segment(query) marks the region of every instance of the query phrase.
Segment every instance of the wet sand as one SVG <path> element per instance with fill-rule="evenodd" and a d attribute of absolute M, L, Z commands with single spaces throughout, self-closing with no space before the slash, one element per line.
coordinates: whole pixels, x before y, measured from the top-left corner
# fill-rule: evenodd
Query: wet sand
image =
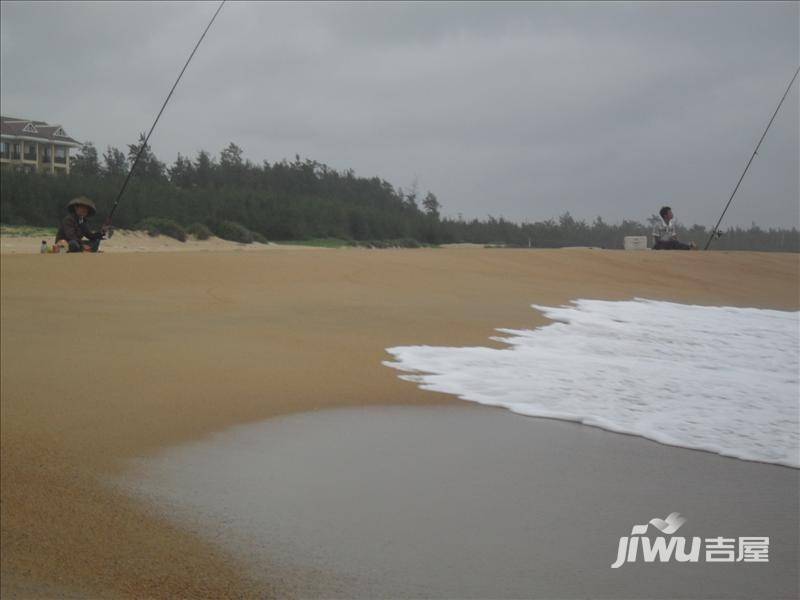
<path fill-rule="evenodd" d="M 520 416 L 498 409 L 463 404 L 431 407 L 365 407 L 309 412 L 233 428 L 192 444 L 172 448 L 148 460 L 137 461 L 122 485 L 206 539 L 216 541 L 250 567 L 253 577 L 267 577 L 263 565 L 276 564 L 289 569 L 309 565 L 325 575 L 305 581 L 298 591 L 303 597 L 342 598 L 798 598 L 799 469 L 738 460 L 675 447 L 568 422 Z M 701 551 L 697 563 L 642 563 L 642 559 L 613 569 L 620 537 L 629 535 L 633 526 L 677 511 L 688 520 L 674 536 L 703 538 L 769 536 L 769 562 L 709 563 Z"/>
<path fill-rule="evenodd" d="M 411 344 L 484 345 L 495 327 L 526 328 L 544 323 L 529 304 L 560 304 L 575 298 L 624 299 L 640 297 L 706 304 L 798 309 L 798 255 L 747 253 L 674 253 L 456 248 L 372 251 L 361 249 L 159 253 L 52 256 L 2 256 L 1 272 L 2 482 L 2 595 L 52 595 L 52 590 L 111 596 L 179 596 L 234 597 L 258 592 L 267 595 L 290 594 L 311 575 L 268 565 L 257 579 L 232 555 L 193 532 L 168 521 L 147 504 L 107 487 L 105 481 L 121 474 L 129 459 L 152 455 L 165 447 L 198 439 L 232 425 L 321 408 L 378 404 L 456 403 L 447 396 L 420 391 L 381 364 L 386 347 Z"/>

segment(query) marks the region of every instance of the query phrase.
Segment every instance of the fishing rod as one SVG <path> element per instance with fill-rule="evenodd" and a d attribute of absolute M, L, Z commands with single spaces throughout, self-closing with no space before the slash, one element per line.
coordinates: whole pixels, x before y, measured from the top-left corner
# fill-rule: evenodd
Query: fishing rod
<path fill-rule="evenodd" d="M 220 4 L 197 42 L 172 87 L 154 121 L 144 141 L 140 147 L 113 204 L 104 226 L 106 228 L 110 227 L 113 216 L 118 206 L 127 186 L 144 151 L 148 146 L 148 142 L 159 120 L 189 64 L 223 6 L 227 0 L 223 0 Z"/>
<path fill-rule="evenodd" d="M 769 129 L 788 94 L 795 80 L 800 72 L 800 67 L 798 67 L 779 103 L 747 164 L 734 189 L 725 207 L 705 245 L 704 250 L 708 250 L 712 241 L 717 234 L 719 226 L 727 211 L 738 189 L 756 155 L 761 144 L 765 138 Z"/>

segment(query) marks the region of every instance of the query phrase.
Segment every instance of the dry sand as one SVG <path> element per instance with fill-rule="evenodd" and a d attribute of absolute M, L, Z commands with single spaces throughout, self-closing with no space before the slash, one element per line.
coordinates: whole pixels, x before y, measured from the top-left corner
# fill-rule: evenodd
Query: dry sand
<path fill-rule="evenodd" d="M 270 243 L 266 244 L 258 243 L 245 244 L 221 239 L 213 236 L 206 240 L 198 240 L 191 236 L 184 242 L 163 235 L 151 236 L 144 232 L 140 231 L 116 230 L 111 238 L 103 241 L 100 248 L 105 253 L 151 252 L 224 251 L 254 251 L 284 248 L 280 244 Z M 0 254 L 39 254 L 41 241 L 46 240 L 49 245 L 53 245 L 53 236 L 9 235 L 2 235 L 0 239 Z M 298 248 L 306 248 L 306 246 L 291 246 Z"/>
<path fill-rule="evenodd" d="M 494 327 L 524 328 L 544 323 L 529 304 L 559 304 L 575 298 L 626 299 L 636 296 L 684 302 L 798 309 L 800 256 L 761 253 L 516 250 L 468 248 L 404 250 L 315 250 L 285 248 L 262 252 L 109 253 L 60 256 L 2 255 L 1 409 L 2 413 L 2 595 L 63 595 L 240 597 L 248 593 L 287 594 L 298 574 L 276 570 L 267 590 L 220 550 L 155 515 L 150 508 L 106 487 L 105 480 L 119 474 L 126 459 L 150 454 L 166 446 L 195 439 L 228 426 L 283 414 L 345 405 L 455 402 L 446 396 L 419 390 L 380 364 L 387 346 L 417 344 L 486 345 Z"/>

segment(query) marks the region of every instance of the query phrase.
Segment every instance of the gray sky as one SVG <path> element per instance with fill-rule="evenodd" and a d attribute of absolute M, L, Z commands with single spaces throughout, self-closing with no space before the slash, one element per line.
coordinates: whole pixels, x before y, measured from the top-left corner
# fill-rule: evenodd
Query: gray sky
<path fill-rule="evenodd" d="M 664 203 L 672 205 L 680 222 L 713 225 L 800 59 L 800 11 L 798 3 L 560 4 L 357 3 L 301 4 L 229 2 L 223 9 L 173 97 L 150 142 L 156 154 L 169 164 L 179 152 L 193 156 L 201 147 L 215 154 L 232 140 L 255 162 L 293 157 L 296 153 L 365 176 L 377 175 L 407 189 L 416 178 L 421 192 L 435 191 L 449 216 L 503 216 L 516 220 L 541 220 L 569 211 L 578 218 L 645 219 Z M 0 6 L 0 101 L 2 114 L 58 122 L 77 139 L 123 148 L 147 130 L 185 59 L 215 9 L 216 3 L 3 2 Z M 796 82 L 722 225 L 796 226 L 800 217 L 798 87 Z"/>

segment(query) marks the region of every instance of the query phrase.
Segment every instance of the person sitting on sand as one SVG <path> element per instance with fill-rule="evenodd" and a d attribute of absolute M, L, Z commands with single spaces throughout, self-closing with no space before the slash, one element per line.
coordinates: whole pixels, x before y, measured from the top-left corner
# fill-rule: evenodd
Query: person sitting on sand
<path fill-rule="evenodd" d="M 667 206 L 663 206 L 659 211 L 661 223 L 655 225 L 653 233 L 654 241 L 653 250 L 692 250 L 696 248 L 694 241 L 688 244 L 678 241 L 674 220 L 674 216 L 671 207 Z"/>
<path fill-rule="evenodd" d="M 92 200 L 82 196 L 70 201 L 67 205 L 68 214 L 63 218 L 56 235 L 56 244 L 65 248 L 70 252 L 98 252 L 100 242 L 105 234 L 105 227 L 98 231 L 92 231 L 89 227 L 86 219 L 96 213 L 96 208 Z"/>

